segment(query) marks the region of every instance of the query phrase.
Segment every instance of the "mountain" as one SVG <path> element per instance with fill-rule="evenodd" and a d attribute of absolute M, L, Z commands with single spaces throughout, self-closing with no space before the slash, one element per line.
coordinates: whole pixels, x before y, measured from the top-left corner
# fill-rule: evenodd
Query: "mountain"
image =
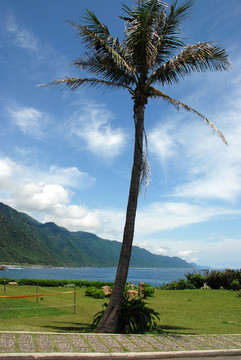
<path fill-rule="evenodd" d="M 205 265 L 199 265 L 195 263 L 192 262 L 191 265 L 193 265 L 194 268 L 200 270 L 211 270 L 213 269 L 209 266 Z"/>
<path fill-rule="evenodd" d="M 110 267 L 116 267 L 118 262 L 121 247 L 121 243 L 116 241 L 105 240 L 91 233 L 81 231 L 73 232 L 50 222 L 44 224 L 40 223 L 26 214 L 19 212 L 8 206 L 0 202 L 0 263 L 13 264 L 17 263 L 59 266 L 87 266 Z M 171 257 L 153 254 L 146 250 L 133 245 L 130 267 L 155 268 L 153 267 L 172 268 L 193 268 L 193 265 L 177 257 Z"/>

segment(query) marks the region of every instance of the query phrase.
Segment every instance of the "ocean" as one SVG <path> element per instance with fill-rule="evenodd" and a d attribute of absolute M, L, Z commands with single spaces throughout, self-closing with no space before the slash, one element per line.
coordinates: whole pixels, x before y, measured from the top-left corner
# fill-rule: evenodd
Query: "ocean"
<path fill-rule="evenodd" d="M 3 277 L 15 279 L 21 279 L 25 278 L 32 279 L 46 279 L 69 280 L 85 280 L 94 281 L 113 282 L 115 278 L 116 268 L 82 267 L 30 267 L 20 267 L 10 266 L 4 271 L 0 271 L 0 277 Z M 160 286 L 174 280 L 184 279 L 186 273 L 202 272 L 191 268 L 183 269 L 170 268 L 166 269 L 162 268 L 130 268 L 127 281 L 138 285 L 140 281 L 147 283 L 153 286 Z"/>

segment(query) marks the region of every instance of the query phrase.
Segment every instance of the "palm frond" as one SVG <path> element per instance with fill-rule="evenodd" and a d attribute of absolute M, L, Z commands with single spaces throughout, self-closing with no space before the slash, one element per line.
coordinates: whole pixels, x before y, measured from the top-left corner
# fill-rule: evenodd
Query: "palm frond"
<path fill-rule="evenodd" d="M 129 87 L 122 84 L 117 83 L 109 81 L 102 80 L 95 78 L 79 78 L 68 77 L 59 80 L 55 80 L 49 83 L 44 84 L 40 84 L 37 86 L 56 85 L 61 85 L 65 86 L 71 90 L 73 91 L 83 85 L 88 85 L 94 87 L 98 86 L 96 87 L 106 86 L 112 88 L 124 88 L 128 90 L 133 96 L 134 94 L 133 89 Z"/>
<path fill-rule="evenodd" d="M 93 12 L 86 9 L 85 12 L 85 16 L 81 17 L 86 25 L 82 25 L 74 24 L 73 25 L 77 26 L 78 31 L 78 35 L 82 36 L 82 40 L 86 43 L 87 47 L 92 48 L 94 48 L 97 52 L 100 48 L 99 39 L 106 41 L 105 42 L 110 38 L 111 38 L 108 27 L 100 22 L 97 17 Z M 95 34 L 98 36 L 95 38 L 93 38 L 92 35 L 89 35 L 88 30 L 90 30 L 91 34 Z"/>
<path fill-rule="evenodd" d="M 222 140 L 226 145 L 228 144 L 224 136 L 215 125 L 200 113 L 194 109 L 184 103 L 181 102 L 171 97 L 159 90 L 155 88 L 150 88 L 150 97 L 151 97 L 155 98 L 160 97 L 171 104 L 175 106 L 178 110 L 181 108 L 185 109 L 186 111 L 194 113 L 196 115 L 204 120 L 212 129 Z"/>
<path fill-rule="evenodd" d="M 180 22 L 189 15 L 189 12 L 193 4 L 193 0 L 187 0 L 179 6 L 177 6 L 177 1 L 174 1 L 169 10 L 168 4 L 165 3 L 159 0 L 138 1 L 138 7 L 131 9 L 127 6 L 123 6 L 123 10 L 129 15 L 121 18 L 127 22 L 126 33 L 126 48 L 135 63 L 135 65 L 140 72 L 144 69 L 150 69 L 167 61 L 177 48 L 184 46 L 183 40 L 179 38 L 180 29 Z"/>
<path fill-rule="evenodd" d="M 107 58 L 103 59 L 98 54 L 94 54 L 88 53 L 90 54 L 86 54 L 85 58 L 80 58 L 71 65 L 74 65 L 93 74 L 102 76 L 106 80 L 114 82 L 118 82 L 123 85 L 129 86 L 135 83 L 135 75 L 131 75 L 121 66 L 117 62 L 113 62 L 112 60 Z"/>
<path fill-rule="evenodd" d="M 157 50 L 155 46 L 156 41 L 156 37 L 155 26 L 161 13 L 164 11 L 165 5 L 162 1 L 158 0 L 149 0 L 145 1 L 140 1 L 137 7 L 131 9 L 126 6 L 122 8 L 128 15 L 128 17 L 120 17 L 126 20 L 126 29 L 125 48 L 129 56 L 132 60 L 133 65 L 135 66 L 138 73 L 142 73 L 142 77 L 149 69 L 153 64 L 153 59 L 155 59 L 157 55 Z"/>
<path fill-rule="evenodd" d="M 98 19 L 93 12 L 86 10 L 86 16 L 82 18 L 86 21 L 86 25 L 80 25 L 73 23 L 71 24 L 77 27 L 78 34 L 82 39 L 85 43 L 87 48 L 92 52 L 97 55 L 104 60 L 108 59 L 109 63 L 112 61 L 114 65 L 115 63 L 118 67 L 122 67 L 126 73 L 133 73 L 133 69 L 127 61 L 125 51 L 123 47 L 117 38 L 114 39 L 110 34 L 107 26 L 103 25 Z"/>
<path fill-rule="evenodd" d="M 95 32 L 90 29 L 84 26 L 83 31 L 83 37 L 87 38 L 88 37 L 89 44 L 88 49 L 95 45 L 95 53 L 97 54 L 104 59 L 105 58 L 107 58 L 112 59 L 115 63 L 124 68 L 128 71 L 131 72 L 133 71 L 132 67 L 128 64 L 125 58 L 125 53 L 120 43 L 119 42 L 118 38 L 114 39 L 113 38 L 109 36 L 107 39 L 103 39 L 96 34 Z"/>
<path fill-rule="evenodd" d="M 180 6 L 177 6 L 178 2 L 178 0 L 176 0 L 172 3 L 169 14 L 169 21 L 168 21 L 172 28 L 173 33 L 176 32 L 174 33 L 180 32 L 181 28 L 180 25 L 181 21 L 182 21 L 189 16 L 191 8 L 192 8 L 194 2 L 192 1 L 194 0 L 187 0 L 183 2 Z"/>
<path fill-rule="evenodd" d="M 153 83 L 157 81 L 163 83 L 161 84 L 178 82 L 181 76 L 181 78 L 194 72 L 203 72 L 207 70 L 214 71 L 220 71 L 229 69 L 231 66 L 228 56 L 225 50 L 217 46 L 210 42 L 206 42 L 193 45 L 189 45 L 185 47 L 181 53 L 176 56 L 163 65 L 155 71 L 153 73 L 150 77 L 148 84 Z"/>
<path fill-rule="evenodd" d="M 188 0 L 184 2 L 178 7 L 177 5 L 177 1 L 174 1 L 170 8 L 169 12 L 165 11 L 161 16 L 157 27 L 158 35 L 159 36 L 158 41 L 156 45 L 158 50 L 157 52 L 156 65 L 164 63 L 173 55 L 175 50 L 179 48 L 184 46 L 184 42 L 179 36 L 181 29 L 180 25 L 181 21 L 188 17 L 190 10 L 193 5 L 193 0 Z"/>

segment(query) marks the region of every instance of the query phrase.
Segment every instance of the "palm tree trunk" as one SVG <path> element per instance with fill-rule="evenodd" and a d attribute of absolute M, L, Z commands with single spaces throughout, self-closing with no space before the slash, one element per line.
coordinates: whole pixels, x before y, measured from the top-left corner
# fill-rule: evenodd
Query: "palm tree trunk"
<path fill-rule="evenodd" d="M 145 104 L 141 104 L 136 106 L 135 115 L 135 134 L 134 157 L 131 178 L 127 208 L 126 215 L 126 220 L 124 230 L 122 246 L 113 291 L 107 308 L 103 317 L 102 321 L 96 331 L 100 333 L 116 333 L 118 325 L 121 304 L 124 292 L 125 285 L 128 273 L 129 265 L 131 254 L 133 240 L 137 205 L 140 187 L 140 179 L 142 170 L 143 158 L 142 154 L 143 150 L 144 115 Z"/>

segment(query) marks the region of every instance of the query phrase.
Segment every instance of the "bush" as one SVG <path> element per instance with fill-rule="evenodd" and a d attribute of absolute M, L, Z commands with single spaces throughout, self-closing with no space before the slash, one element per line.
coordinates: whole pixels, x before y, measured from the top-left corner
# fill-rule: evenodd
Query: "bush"
<path fill-rule="evenodd" d="M 152 330 L 156 326 L 155 319 L 159 319 L 159 314 L 152 309 L 148 307 L 146 302 L 141 299 L 132 299 L 130 300 L 125 296 L 122 301 L 119 321 L 118 328 L 118 332 L 127 334 L 132 333 L 143 333 L 146 331 Z M 103 309 L 94 316 L 92 324 L 92 329 L 95 330 L 98 326 L 102 319 L 105 311 L 108 305 L 106 302 L 103 306 Z"/>
<path fill-rule="evenodd" d="M 16 279 L 8 278 L 0 278 L 0 284 L 8 284 L 8 282 L 17 282 L 17 280 Z"/>
<path fill-rule="evenodd" d="M 196 273 L 190 274 L 192 273 L 189 273 L 185 274 L 186 279 L 190 282 L 189 283 L 193 284 L 196 289 L 201 289 L 199 288 L 203 287 L 204 280 L 203 276 L 199 273 L 194 274 Z"/>
<path fill-rule="evenodd" d="M 105 298 L 105 294 L 103 290 L 102 289 L 98 289 L 94 292 L 93 297 L 95 298 L 104 299 Z"/>
<path fill-rule="evenodd" d="M 90 296 L 95 298 L 99 298 L 101 299 L 105 298 L 105 294 L 103 290 L 101 289 L 99 289 L 95 287 L 88 287 L 85 291 L 85 295 L 88 296 Z"/>
<path fill-rule="evenodd" d="M 210 287 L 213 289 L 220 289 L 221 287 L 226 288 L 225 285 L 224 287 L 225 281 L 224 272 L 220 271 L 213 270 L 206 276 L 205 281 L 209 287 Z"/>
<path fill-rule="evenodd" d="M 230 285 L 231 289 L 232 290 L 237 291 L 241 289 L 241 288 L 240 284 L 238 280 L 233 280 Z"/>
<path fill-rule="evenodd" d="M 168 290 L 172 290 L 195 289 L 222 289 L 233 290 L 238 291 L 236 290 L 241 290 L 241 270 L 235 270 L 227 269 L 224 271 L 208 270 L 203 277 L 202 274 L 198 273 L 197 274 L 193 273 L 193 274 L 189 273 L 185 274 L 186 280 L 173 281 L 162 286 L 161 285 L 161 289 Z"/>
<path fill-rule="evenodd" d="M 209 285 L 204 284 L 204 286 L 200 289 L 205 290 L 211 290 L 211 287 L 207 286 Z"/>
<path fill-rule="evenodd" d="M 205 280 L 209 286 L 213 289 L 217 289 L 222 288 L 230 290 L 234 290 L 234 288 L 236 289 L 241 282 L 241 271 L 239 270 L 235 270 L 227 269 L 224 271 L 217 271 L 213 270 L 206 275 Z"/>
<path fill-rule="evenodd" d="M 238 290 L 233 288 L 232 284 L 234 281 L 234 288 L 235 286 L 236 288 L 239 283 L 240 277 L 240 271 L 228 269 L 227 268 L 224 272 L 224 282 L 223 286 L 224 288 L 234 290 Z"/>
<path fill-rule="evenodd" d="M 62 286 L 62 282 L 60 280 L 48 279 L 20 279 L 19 281 L 18 279 L 18 284 L 21 285 L 36 286 L 36 285 L 44 287 L 57 287 Z"/>
<path fill-rule="evenodd" d="M 195 286 L 187 280 L 181 279 L 177 281 L 173 281 L 167 284 L 162 286 L 161 289 L 168 290 L 180 290 L 191 289 L 195 289 Z"/>
<path fill-rule="evenodd" d="M 0 284 L 4 284 L 4 280 L 6 284 L 9 282 L 18 282 L 19 285 L 25 285 L 34 286 L 38 285 L 44 287 L 54 287 L 65 286 L 68 284 L 73 284 L 77 287 L 97 287 L 95 288 L 101 289 L 103 286 L 108 285 L 111 287 L 113 286 L 114 282 L 102 282 L 98 281 L 78 280 L 64 280 L 44 279 L 22 279 L 18 280 L 10 278 L 0 278 Z"/>
<path fill-rule="evenodd" d="M 70 284 L 65 284 L 64 287 L 69 288 L 74 288 L 77 286 L 75 284 L 69 283 Z"/>
<path fill-rule="evenodd" d="M 155 288 L 150 286 L 151 285 L 145 284 L 143 294 L 144 299 L 146 299 L 148 297 L 152 297 L 154 296 Z"/>

